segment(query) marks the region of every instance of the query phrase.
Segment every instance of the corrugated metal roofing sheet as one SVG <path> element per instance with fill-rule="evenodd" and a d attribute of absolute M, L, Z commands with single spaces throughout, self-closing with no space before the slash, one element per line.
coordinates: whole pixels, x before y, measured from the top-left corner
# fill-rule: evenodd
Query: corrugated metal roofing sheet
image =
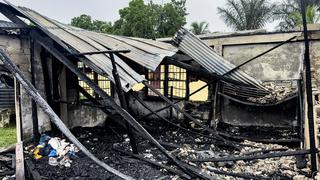
<path fill-rule="evenodd" d="M 41 15 L 35 11 L 22 7 L 17 7 L 9 3 L 10 7 L 11 6 L 20 12 L 47 34 L 60 44 L 70 52 L 74 52 L 74 50 L 80 53 L 104 50 L 110 49 L 114 50 L 121 49 L 128 49 L 132 52 L 122 55 L 129 59 L 151 70 L 155 70 L 166 56 L 172 56 L 177 52 L 177 48 L 168 44 L 151 40 L 110 35 L 89 31 L 67 25 L 61 23 Z M 108 76 L 110 80 L 114 81 L 112 74 L 112 64 L 108 55 L 102 54 L 95 54 L 93 55 L 86 55 L 87 60 L 82 59 L 85 64 L 100 74 Z M 134 85 L 145 80 L 142 76 L 137 73 L 122 60 L 119 57 L 115 56 L 118 67 L 119 74 L 124 91 L 129 91 L 132 87 Z"/>
<path fill-rule="evenodd" d="M 235 66 L 216 53 L 212 48 L 207 45 L 197 37 L 193 34 L 187 30 L 182 27 L 176 34 L 173 39 L 173 41 L 178 48 L 183 52 L 191 57 L 202 66 L 212 73 L 216 73 L 219 75 L 223 75 L 233 69 Z M 224 76 L 242 83 L 263 89 L 262 83 L 258 80 L 252 77 L 240 70 L 237 70 L 232 73 Z"/>
<path fill-rule="evenodd" d="M 0 28 L 5 29 L 15 29 L 24 28 L 22 26 L 15 23 L 2 20 L 0 20 Z"/>

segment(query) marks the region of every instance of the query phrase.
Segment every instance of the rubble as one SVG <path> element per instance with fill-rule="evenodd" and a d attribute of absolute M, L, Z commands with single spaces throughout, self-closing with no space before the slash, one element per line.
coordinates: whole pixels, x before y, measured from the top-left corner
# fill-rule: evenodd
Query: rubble
<path fill-rule="evenodd" d="M 260 159 L 247 161 L 237 161 L 219 162 L 215 163 L 211 162 L 204 162 L 197 165 L 204 171 L 208 171 L 212 174 L 216 174 L 212 172 L 216 170 L 224 171 L 232 173 L 241 173 L 265 177 L 265 178 L 274 177 L 300 178 L 304 176 L 305 173 L 310 173 L 309 168 L 304 169 L 300 171 L 296 166 L 296 157 L 283 157 L 279 158 Z M 250 147 L 244 147 L 239 151 L 229 151 L 227 150 L 217 151 L 209 149 L 207 150 L 197 150 L 191 148 L 193 147 L 189 145 L 185 145 L 181 148 L 177 152 L 178 157 L 185 160 L 190 159 L 201 158 L 224 157 L 232 155 L 247 155 L 248 153 L 255 152 L 261 153 L 263 149 L 264 150 L 281 149 L 294 150 L 282 145 L 274 144 L 268 144 L 258 143 L 250 141 L 244 141 L 243 145 L 244 144 L 251 145 Z M 222 178 L 225 176 L 218 175 Z"/>
<path fill-rule="evenodd" d="M 297 88 L 292 86 L 292 84 L 281 85 L 274 82 L 265 82 L 263 84 L 266 89 L 270 91 L 270 94 L 266 95 L 263 97 L 257 98 L 253 97 L 249 97 L 247 100 L 255 103 L 264 104 L 270 104 L 278 102 L 283 100 L 296 94 L 297 90 Z"/>
<path fill-rule="evenodd" d="M 14 163 L 12 162 L 16 161 L 14 159 L 14 155 L 12 154 L 2 154 L 4 155 L 0 155 L 0 180 L 11 180 L 15 179 Z"/>

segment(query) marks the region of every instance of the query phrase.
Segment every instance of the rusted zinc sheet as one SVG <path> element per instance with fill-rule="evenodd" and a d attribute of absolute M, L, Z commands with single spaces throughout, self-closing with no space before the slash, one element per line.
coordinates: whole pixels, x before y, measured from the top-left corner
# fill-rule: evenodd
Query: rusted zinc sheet
<path fill-rule="evenodd" d="M 236 66 L 232 64 L 219 55 L 210 47 L 193 34 L 187 30 L 182 27 L 176 34 L 173 39 L 173 41 L 176 47 L 183 52 L 188 55 L 192 58 L 211 73 L 216 73 L 221 76 L 225 74 L 231 70 Z M 252 77 L 240 70 L 237 70 L 232 73 L 224 76 L 226 77 L 251 86 L 257 87 L 261 89 L 265 89 L 260 81 Z"/>
<path fill-rule="evenodd" d="M 131 50 L 131 52 L 123 55 L 129 59 L 151 70 L 155 70 L 159 64 L 160 64 L 164 57 L 174 55 L 178 49 L 175 47 L 167 44 L 150 40 L 110 35 L 85 30 L 61 23 L 41 15 L 38 13 L 30 9 L 22 7 L 17 7 L 9 3 L 7 3 L 21 13 L 50 37 L 65 48 L 68 52 L 73 53 L 93 52 L 111 49 L 113 50 L 126 49 Z M 86 55 L 85 58 L 79 59 L 82 61 L 88 66 L 100 74 L 108 77 L 112 81 L 114 81 L 112 73 L 112 64 L 108 54 L 95 54 L 93 55 Z M 136 72 L 123 61 L 119 57 L 115 56 L 119 74 L 123 90 L 128 91 L 137 83 L 140 83 L 146 79 Z"/>

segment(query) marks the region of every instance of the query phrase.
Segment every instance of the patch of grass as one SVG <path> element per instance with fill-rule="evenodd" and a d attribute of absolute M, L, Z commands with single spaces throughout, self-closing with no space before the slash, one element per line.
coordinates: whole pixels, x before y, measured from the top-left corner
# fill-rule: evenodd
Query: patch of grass
<path fill-rule="evenodd" d="M 9 126 L 11 127 L 1 128 L 0 129 L 0 148 L 9 146 L 10 145 L 16 143 L 16 130 L 15 126 Z"/>

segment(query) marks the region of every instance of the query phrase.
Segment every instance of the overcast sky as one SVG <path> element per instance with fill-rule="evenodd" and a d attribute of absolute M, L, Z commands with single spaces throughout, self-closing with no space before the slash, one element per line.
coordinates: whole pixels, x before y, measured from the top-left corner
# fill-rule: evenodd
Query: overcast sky
<path fill-rule="evenodd" d="M 86 14 L 90 15 L 94 19 L 109 21 L 113 22 L 119 18 L 118 10 L 124 7 L 128 6 L 128 2 L 131 0 L 8 0 L 17 5 L 24 6 L 33 9 L 46 16 L 55 19 L 64 23 L 69 23 L 73 17 L 78 16 L 82 14 Z M 187 17 L 187 27 L 189 27 L 190 23 L 194 21 L 204 21 L 209 22 L 209 28 L 212 32 L 219 31 L 221 32 L 232 31 L 232 29 L 228 28 L 221 19 L 217 13 L 217 7 L 223 7 L 226 0 L 187 0 L 187 10 L 189 14 Z M 271 31 L 276 27 L 276 23 L 271 23 L 265 28 Z M 160 3 L 164 3 L 169 0 L 154 0 L 154 2 Z M 273 1 L 281 1 L 279 0 L 270 0 Z"/>

